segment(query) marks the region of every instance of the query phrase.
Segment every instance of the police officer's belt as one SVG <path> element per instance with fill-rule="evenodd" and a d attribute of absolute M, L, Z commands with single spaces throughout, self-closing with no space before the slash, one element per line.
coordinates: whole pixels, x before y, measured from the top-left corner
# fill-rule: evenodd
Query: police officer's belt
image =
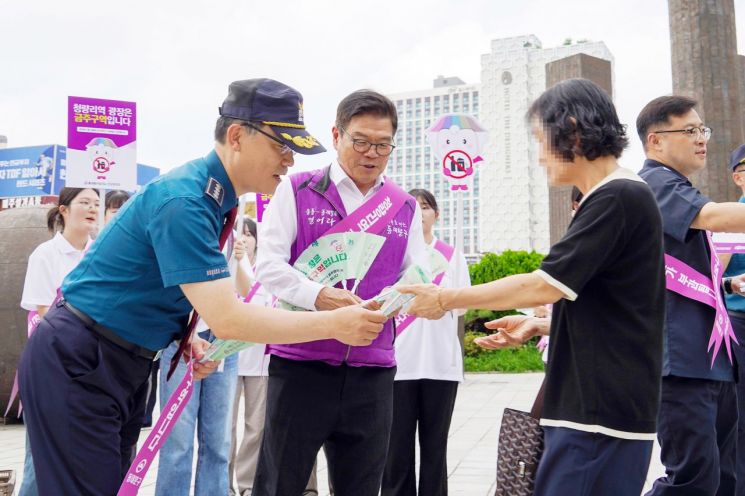
<path fill-rule="evenodd" d="M 62 305 L 80 320 L 86 327 L 105 339 L 126 350 L 149 360 L 153 360 L 160 353 L 139 346 L 127 341 L 110 329 L 96 322 L 87 315 L 73 306 L 69 302 L 62 300 Z"/>

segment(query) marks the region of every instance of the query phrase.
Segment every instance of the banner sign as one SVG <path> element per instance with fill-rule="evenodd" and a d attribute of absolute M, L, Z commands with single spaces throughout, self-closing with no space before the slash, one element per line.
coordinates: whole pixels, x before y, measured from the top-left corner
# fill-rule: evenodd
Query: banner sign
<path fill-rule="evenodd" d="M 58 155 L 59 145 L 42 145 L 14 148 L 0 149 L 0 198 L 43 196 L 53 194 L 54 173 L 58 166 L 61 159 Z"/>
<path fill-rule="evenodd" d="M 68 148 L 66 185 L 74 187 L 133 190 L 137 187 L 136 146 L 136 102 L 130 102 L 70 96 L 68 100 Z"/>
<path fill-rule="evenodd" d="M 256 214 L 257 222 L 262 223 L 263 215 L 270 202 L 272 195 L 269 195 L 260 193 L 256 193 Z"/>
<path fill-rule="evenodd" d="M 35 146 L 0 149 L 0 198 L 9 200 L 3 202 L 3 208 L 10 208 L 45 203 L 38 198 L 54 195 L 58 195 L 67 182 L 67 147 L 60 145 L 42 145 Z M 160 169 L 142 164 L 136 164 L 136 187 L 126 190 L 133 192 L 160 175 Z"/>

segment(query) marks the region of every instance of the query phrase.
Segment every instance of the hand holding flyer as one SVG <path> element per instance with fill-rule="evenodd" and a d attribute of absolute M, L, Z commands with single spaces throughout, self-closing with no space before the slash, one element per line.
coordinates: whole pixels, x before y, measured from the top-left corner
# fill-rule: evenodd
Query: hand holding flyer
<path fill-rule="evenodd" d="M 388 288 L 372 299 L 381 305 L 381 312 L 389 318 L 398 312 L 416 296 L 412 294 L 401 294 L 393 288 Z M 399 284 L 426 284 L 431 282 L 431 277 L 419 266 L 415 265 L 408 268 L 398 283 Z"/>
<path fill-rule="evenodd" d="M 213 361 L 219 361 L 231 355 L 254 345 L 253 343 L 237 340 L 224 340 L 216 338 L 210 345 L 200 362 Z"/>
<path fill-rule="evenodd" d="M 346 232 L 322 236 L 311 244 L 297 259 L 293 266 L 311 280 L 331 287 L 340 282 L 344 284 L 349 280 L 355 280 L 351 292 L 356 291 L 360 280 L 364 278 L 383 245 L 385 238 L 374 234 L 359 232 Z M 413 299 L 413 295 L 404 295 L 392 288 L 387 288 L 372 299 L 381 305 L 381 312 L 390 318 Z M 399 282 L 401 284 L 418 284 L 432 282 L 429 276 L 420 266 L 412 266 L 405 273 Z M 281 300 L 278 307 L 294 311 L 304 311 L 305 309 L 294 306 Z M 444 260 L 444 267 L 448 262 Z"/>

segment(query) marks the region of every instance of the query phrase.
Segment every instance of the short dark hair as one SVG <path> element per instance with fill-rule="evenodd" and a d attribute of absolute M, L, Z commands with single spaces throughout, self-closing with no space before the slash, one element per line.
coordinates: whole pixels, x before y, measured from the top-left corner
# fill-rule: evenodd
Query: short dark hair
<path fill-rule="evenodd" d="M 607 156 L 620 157 L 628 142 L 625 126 L 620 123 L 617 113 L 609 95 L 601 88 L 590 80 L 577 78 L 563 81 L 548 89 L 531 105 L 527 115 L 528 119 L 537 118 L 546 131 L 546 136 L 552 150 L 568 161 L 573 161 L 576 155 L 584 156 L 588 161 Z"/>
<path fill-rule="evenodd" d="M 354 92 L 345 97 L 338 105 L 335 126 L 345 128 L 354 117 L 359 115 L 368 114 L 389 118 L 393 128 L 393 133 L 395 136 L 397 129 L 398 121 L 396 108 L 392 101 L 384 95 L 374 91 L 366 89 L 362 89 Z"/>
<path fill-rule="evenodd" d="M 685 96 L 675 95 L 669 95 L 656 98 L 647 104 L 642 110 L 638 116 L 636 122 L 637 133 L 645 149 L 646 149 L 647 134 L 650 128 L 658 124 L 669 123 L 671 115 L 675 117 L 684 115 L 694 108 L 698 102 L 691 98 Z"/>
<path fill-rule="evenodd" d="M 407 193 L 417 199 L 421 198 L 428 205 L 436 212 L 440 212 L 435 198 L 433 194 L 429 191 L 425 189 L 412 189 Z"/>
<path fill-rule="evenodd" d="M 228 128 L 233 124 L 239 124 L 243 125 L 250 122 L 225 116 L 220 116 L 217 120 L 214 133 L 215 140 L 221 144 L 225 144 L 226 135 Z M 250 135 L 256 133 L 255 129 L 245 126 L 246 131 Z M 260 128 L 263 124 L 259 122 L 251 122 L 249 123 Z"/>
<path fill-rule="evenodd" d="M 105 210 L 109 210 L 113 208 L 119 209 L 130 197 L 130 193 L 126 191 L 122 190 L 113 190 L 107 192 L 105 196 Z"/>

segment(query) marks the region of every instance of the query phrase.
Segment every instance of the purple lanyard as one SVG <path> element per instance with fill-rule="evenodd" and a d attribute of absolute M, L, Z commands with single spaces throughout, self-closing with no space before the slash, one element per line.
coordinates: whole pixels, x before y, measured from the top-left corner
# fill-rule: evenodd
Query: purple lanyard
<path fill-rule="evenodd" d="M 687 298 L 703 303 L 715 309 L 715 319 L 707 349 L 707 351 L 713 350 L 711 365 L 712 369 L 723 341 L 730 361 L 732 364 L 731 342 L 739 343 L 736 338 L 730 322 L 721 292 L 722 269 L 721 264 L 717 255 L 711 232 L 705 231 L 710 250 L 710 267 L 712 279 L 701 273 L 671 255 L 665 254 L 665 276 L 667 289 Z"/>
<path fill-rule="evenodd" d="M 417 319 L 416 317 L 406 314 L 402 314 L 395 317 L 396 331 L 396 336 L 398 336 Z M 445 257 L 448 262 L 451 262 L 454 252 L 454 248 L 439 240 L 437 240 L 434 247 L 438 251 Z M 432 284 L 440 285 L 445 275 L 445 270 L 435 277 Z"/>

